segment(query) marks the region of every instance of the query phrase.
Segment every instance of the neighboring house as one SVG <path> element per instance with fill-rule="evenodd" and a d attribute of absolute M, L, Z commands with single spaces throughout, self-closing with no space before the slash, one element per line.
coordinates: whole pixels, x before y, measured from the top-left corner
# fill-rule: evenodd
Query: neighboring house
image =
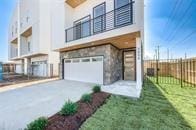
<path fill-rule="evenodd" d="M 57 76 L 59 71 L 58 66 L 59 68 L 59 53 L 51 50 L 51 13 L 51 8 L 52 4 L 51 0 L 18 0 L 17 5 L 14 11 L 10 22 L 9 31 L 9 37 L 8 41 L 9 45 L 9 60 L 14 61 L 16 65 L 16 73 L 31 74 L 35 76 Z"/>
<path fill-rule="evenodd" d="M 52 38 L 52 49 L 56 51 L 60 52 L 60 58 L 61 62 L 60 73 L 61 78 L 65 79 L 89 82 L 107 85 L 119 80 L 125 80 L 136 81 L 137 87 L 141 89 L 143 77 L 142 64 L 143 56 L 142 58 L 143 51 L 142 47 L 144 42 L 144 0 L 70 0 L 59 0 L 53 1 L 51 22 L 52 28 L 51 34 Z"/>

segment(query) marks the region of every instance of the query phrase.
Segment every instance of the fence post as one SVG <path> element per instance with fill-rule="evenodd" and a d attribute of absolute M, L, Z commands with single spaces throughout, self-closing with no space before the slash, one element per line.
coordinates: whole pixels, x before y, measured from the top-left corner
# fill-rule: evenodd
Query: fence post
<path fill-rule="evenodd" d="M 157 73 L 156 74 L 156 83 L 159 84 L 158 73 L 159 70 L 158 65 L 158 60 L 156 60 L 156 69 Z"/>
<path fill-rule="evenodd" d="M 180 67 L 181 71 L 180 69 L 181 73 L 180 71 L 181 75 L 180 79 L 181 87 L 182 88 L 183 87 L 183 83 L 182 74 L 183 73 L 182 70 L 183 72 L 182 68 L 183 70 L 182 63 L 182 57 L 180 60 Z"/>

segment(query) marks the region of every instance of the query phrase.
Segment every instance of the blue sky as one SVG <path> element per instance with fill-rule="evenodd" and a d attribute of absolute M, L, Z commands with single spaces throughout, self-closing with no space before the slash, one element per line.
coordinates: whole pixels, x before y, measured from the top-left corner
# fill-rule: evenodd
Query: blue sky
<path fill-rule="evenodd" d="M 0 0 L 0 61 L 7 61 L 8 55 L 8 28 L 10 20 L 13 10 L 14 9 L 16 0 Z"/>
<path fill-rule="evenodd" d="M 153 57 L 155 50 L 155 46 L 160 45 L 160 52 L 161 58 L 166 58 L 167 56 L 167 48 L 169 48 L 170 52 L 170 58 L 173 57 L 173 58 L 180 57 L 184 57 L 184 56 L 186 52 L 188 57 L 196 57 L 196 33 L 192 33 L 196 30 L 196 0 L 146 0 L 145 3 L 145 32 L 146 36 L 145 40 L 145 45 L 146 54 L 151 57 Z"/>
<path fill-rule="evenodd" d="M 196 28 L 196 0 L 145 0 L 145 54 L 151 57 L 154 55 L 155 46 L 160 45 L 161 58 L 166 58 L 167 54 L 167 47 L 170 51 L 170 57 L 176 58 L 177 57 L 184 57 L 185 51 L 188 57 L 196 57 L 196 33 L 192 33 Z M 8 53 L 8 45 L 7 41 L 8 27 L 9 23 L 15 4 L 16 0 L 0 0 L 0 61 L 7 61 Z M 184 39 L 189 36 L 191 36 L 185 40 Z"/>

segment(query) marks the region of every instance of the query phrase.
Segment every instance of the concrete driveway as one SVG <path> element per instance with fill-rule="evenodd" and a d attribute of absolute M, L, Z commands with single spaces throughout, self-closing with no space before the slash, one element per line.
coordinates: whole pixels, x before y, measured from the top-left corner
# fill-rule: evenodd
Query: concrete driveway
<path fill-rule="evenodd" d="M 60 110 L 65 101 L 69 99 L 74 102 L 80 99 L 81 95 L 85 93 L 90 93 L 92 88 L 93 84 L 73 81 L 61 80 L 57 80 L 59 81 L 53 81 L 51 82 L 34 85 L 5 92 L 0 93 L 0 130 L 17 130 L 25 128 L 28 123 L 41 116 L 50 116 L 54 114 Z"/>

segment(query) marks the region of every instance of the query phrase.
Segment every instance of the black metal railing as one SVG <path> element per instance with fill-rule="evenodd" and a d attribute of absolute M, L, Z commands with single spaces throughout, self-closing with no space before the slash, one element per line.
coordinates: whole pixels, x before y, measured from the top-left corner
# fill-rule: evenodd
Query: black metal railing
<path fill-rule="evenodd" d="M 133 6 L 134 2 L 130 2 L 130 3 L 119 8 L 113 10 L 95 18 L 91 19 L 76 25 L 75 26 L 65 30 L 65 34 L 66 42 L 68 42 L 76 40 L 87 37 L 108 31 L 126 26 L 133 24 Z"/>

